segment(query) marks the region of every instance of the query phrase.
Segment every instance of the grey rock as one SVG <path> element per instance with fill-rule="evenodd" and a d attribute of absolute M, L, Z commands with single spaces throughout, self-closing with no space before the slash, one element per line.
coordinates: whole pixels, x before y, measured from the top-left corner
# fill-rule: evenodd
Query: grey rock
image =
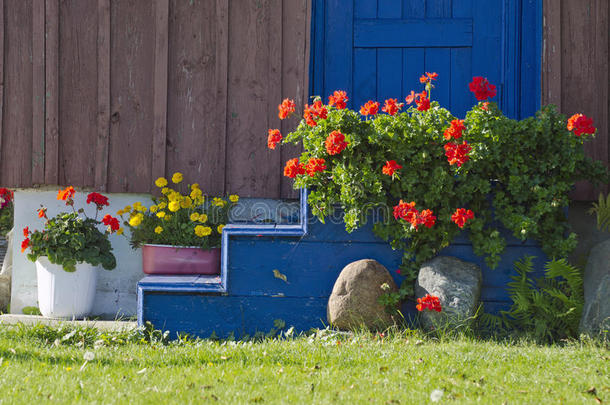
<path fill-rule="evenodd" d="M 423 325 L 427 327 L 442 327 L 446 326 L 455 327 L 462 325 L 473 316 L 478 306 L 482 283 L 482 275 L 480 267 L 475 264 L 463 261 L 453 257 L 439 256 L 423 264 L 419 272 L 415 288 L 416 297 L 422 297 L 428 294 L 439 297 L 442 309 L 440 313 L 434 311 L 426 310 L 421 312 Z"/>
<path fill-rule="evenodd" d="M 379 297 L 387 292 L 396 292 L 398 289 L 388 270 L 382 265 L 373 259 L 363 259 L 349 264 L 343 269 L 335 283 L 328 303 L 327 312 L 328 322 L 336 328 L 350 330 L 362 328 L 377 329 L 386 327 L 394 322 L 392 317 L 378 301 Z"/>
<path fill-rule="evenodd" d="M 596 334 L 601 332 L 610 330 L 610 239 L 598 244 L 591 249 L 583 277 L 584 287 L 584 296 L 585 300 L 580 325 L 580 333 Z"/>

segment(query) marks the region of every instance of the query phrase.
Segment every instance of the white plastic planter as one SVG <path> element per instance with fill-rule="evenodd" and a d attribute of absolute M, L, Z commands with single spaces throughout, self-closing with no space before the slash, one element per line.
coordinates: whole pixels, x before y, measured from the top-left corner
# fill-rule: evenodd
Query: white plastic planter
<path fill-rule="evenodd" d="M 98 268 L 86 263 L 77 264 L 75 272 L 66 272 L 61 265 L 57 265 L 50 262 L 47 257 L 41 257 L 36 261 L 38 288 L 38 295 L 39 309 L 43 316 L 54 318 L 77 319 L 90 315 L 95 297 L 98 273 Z"/>

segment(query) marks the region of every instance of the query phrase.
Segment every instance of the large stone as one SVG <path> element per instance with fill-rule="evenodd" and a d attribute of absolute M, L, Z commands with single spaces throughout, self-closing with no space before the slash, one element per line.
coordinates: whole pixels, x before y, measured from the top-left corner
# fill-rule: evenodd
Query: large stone
<path fill-rule="evenodd" d="M 580 331 L 584 333 L 596 334 L 601 332 L 610 330 L 610 239 L 598 244 L 591 249 L 583 277 L 584 285 L 584 296 L 585 300 L 580 325 Z"/>
<path fill-rule="evenodd" d="M 379 302 L 379 297 L 387 292 L 397 292 L 397 286 L 386 268 L 375 260 L 363 259 L 349 264 L 342 270 L 333 288 L 328 304 L 327 312 L 328 322 L 339 329 L 359 329 L 363 327 L 374 329 L 384 328 L 393 322 L 392 317 Z"/>
<path fill-rule="evenodd" d="M 417 297 L 422 297 L 428 294 L 439 297 L 442 309 L 440 313 L 433 311 L 425 310 L 421 313 L 424 326 L 429 327 L 457 326 L 469 324 L 468 320 L 473 316 L 478 306 L 482 283 L 482 275 L 480 267 L 475 264 L 463 261 L 453 257 L 439 256 L 423 264 L 419 272 L 416 284 L 415 291 Z"/>

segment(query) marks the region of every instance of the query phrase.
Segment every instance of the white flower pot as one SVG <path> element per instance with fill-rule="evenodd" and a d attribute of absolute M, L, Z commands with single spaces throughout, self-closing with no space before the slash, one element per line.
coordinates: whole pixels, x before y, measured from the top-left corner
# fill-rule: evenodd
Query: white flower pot
<path fill-rule="evenodd" d="M 86 263 L 77 264 L 75 272 L 66 272 L 61 265 L 57 265 L 50 262 L 47 257 L 40 257 L 36 262 L 38 285 L 38 299 L 40 312 L 46 317 L 71 319 L 82 318 L 90 314 L 92 309 L 95 296 L 98 273 L 98 268 Z"/>

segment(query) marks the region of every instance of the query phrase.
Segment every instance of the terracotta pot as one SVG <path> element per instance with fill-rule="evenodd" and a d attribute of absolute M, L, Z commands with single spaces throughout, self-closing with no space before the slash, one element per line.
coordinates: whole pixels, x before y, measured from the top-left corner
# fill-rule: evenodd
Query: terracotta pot
<path fill-rule="evenodd" d="M 186 274 L 216 275 L 220 274 L 220 248 L 213 248 L 208 250 L 204 250 L 199 247 L 176 247 L 168 245 L 159 245 L 147 244 L 142 246 L 143 272 L 147 274 L 179 275 Z"/>

